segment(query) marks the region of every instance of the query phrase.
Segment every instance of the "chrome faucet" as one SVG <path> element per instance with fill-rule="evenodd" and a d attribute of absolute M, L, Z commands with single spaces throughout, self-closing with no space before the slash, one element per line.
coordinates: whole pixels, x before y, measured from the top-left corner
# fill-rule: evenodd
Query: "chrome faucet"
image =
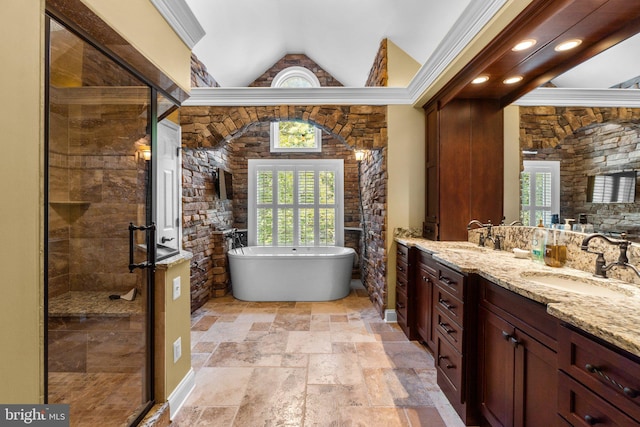
<path fill-rule="evenodd" d="M 584 238 L 581 245 L 581 249 L 586 252 L 597 254 L 595 270 L 595 275 L 603 277 L 607 277 L 605 272 L 616 266 L 628 268 L 634 271 L 639 278 L 640 276 L 640 270 L 633 265 L 629 263 L 627 252 L 630 242 L 626 238 L 626 233 L 621 233 L 621 239 L 613 239 L 601 233 L 594 233 Z M 609 244 L 618 246 L 620 252 L 617 260 L 606 265 L 606 261 L 602 252 L 589 251 L 588 246 L 589 242 L 595 238 L 600 238 L 604 240 Z"/>
<path fill-rule="evenodd" d="M 492 233 L 492 229 L 493 225 L 490 219 L 485 225 L 479 221 L 474 219 L 469 222 L 467 226 L 467 230 L 471 230 L 473 225 L 475 225 L 479 228 L 486 228 L 487 230 L 486 236 L 480 232 L 479 241 L 479 246 L 485 246 L 487 241 L 492 241 L 494 245 L 495 250 L 501 250 L 501 237 L 496 235 L 495 237 Z"/>

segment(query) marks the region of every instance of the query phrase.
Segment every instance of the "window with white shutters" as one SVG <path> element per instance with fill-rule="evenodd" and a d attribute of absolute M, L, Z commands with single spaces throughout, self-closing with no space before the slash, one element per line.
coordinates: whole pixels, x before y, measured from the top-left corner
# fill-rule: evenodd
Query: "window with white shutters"
<path fill-rule="evenodd" d="M 524 170 L 521 173 L 521 220 L 524 225 L 536 226 L 541 218 L 545 225 L 551 224 L 551 214 L 559 214 L 560 172 L 560 165 L 559 161 L 523 161 Z"/>
<path fill-rule="evenodd" d="M 249 160 L 249 188 L 248 237 L 250 245 L 267 246 L 343 246 L 343 160 Z"/>

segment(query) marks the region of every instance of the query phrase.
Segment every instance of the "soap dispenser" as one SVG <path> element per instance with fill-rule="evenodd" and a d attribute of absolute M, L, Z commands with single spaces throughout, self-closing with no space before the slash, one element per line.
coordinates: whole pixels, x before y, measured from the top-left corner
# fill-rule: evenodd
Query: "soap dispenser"
<path fill-rule="evenodd" d="M 566 236 L 564 230 L 552 229 L 547 236 L 546 243 L 544 247 L 544 263 L 551 267 L 562 267 L 565 265 L 567 257 Z"/>
<path fill-rule="evenodd" d="M 537 262 L 544 263 L 544 257 L 545 247 L 547 235 L 547 231 L 542 224 L 542 219 L 540 219 L 537 227 L 533 231 L 532 236 L 531 247 L 532 259 Z"/>

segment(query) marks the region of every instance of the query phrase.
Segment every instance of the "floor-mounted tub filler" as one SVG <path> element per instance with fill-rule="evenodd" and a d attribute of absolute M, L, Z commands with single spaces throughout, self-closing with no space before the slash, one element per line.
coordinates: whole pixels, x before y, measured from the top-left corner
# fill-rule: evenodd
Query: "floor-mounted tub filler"
<path fill-rule="evenodd" d="M 235 298 L 246 301 L 326 301 L 339 299 L 349 295 L 355 252 L 352 248 L 338 247 L 263 247 L 253 246 L 233 249 L 228 252 L 233 293 Z"/>

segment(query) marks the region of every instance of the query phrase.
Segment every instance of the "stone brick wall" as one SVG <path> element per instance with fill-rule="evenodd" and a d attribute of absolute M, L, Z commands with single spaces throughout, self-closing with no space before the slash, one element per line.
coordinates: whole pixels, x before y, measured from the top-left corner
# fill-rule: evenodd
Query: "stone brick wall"
<path fill-rule="evenodd" d="M 587 177 L 591 175 L 640 169 L 640 109 L 623 108 L 533 107 L 520 107 L 520 116 L 521 148 L 527 150 L 536 150 L 537 154 L 523 156 L 525 160 L 559 160 L 561 177 L 560 218 L 578 218 L 579 213 L 586 213 L 589 221 L 600 231 L 625 232 L 636 235 L 640 234 L 640 198 L 634 204 L 601 204 L 587 203 Z"/>
<path fill-rule="evenodd" d="M 326 132 L 334 135 L 350 147 L 357 149 L 377 149 L 387 145 L 386 106 L 297 106 L 203 107 L 181 107 L 181 119 L 183 144 L 191 148 L 214 148 L 230 140 L 235 136 L 244 132 L 256 122 L 299 120 L 311 123 Z"/>
<path fill-rule="evenodd" d="M 205 65 L 198 59 L 196 55 L 192 53 L 191 56 L 191 87 L 219 87 L 219 84 L 215 80 L 208 72 Z"/>
<path fill-rule="evenodd" d="M 388 83 L 387 49 L 387 39 L 383 39 L 381 43 L 366 83 L 365 86 L 370 87 L 386 87 Z"/>
<path fill-rule="evenodd" d="M 364 219 L 361 226 L 363 230 L 362 277 L 362 281 L 368 292 L 371 300 L 383 317 L 388 301 L 387 296 L 388 288 L 386 280 L 387 264 L 387 257 L 385 239 L 387 227 L 386 217 L 387 203 L 387 147 L 379 150 L 370 150 L 366 152 L 360 167 L 362 205 L 364 214 Z"/>
<path fill-rule="evenodd" d="M 318 79 L 321 87 L 330 86 L 344 86 L 330 74 L 323 69 L 314 61 L 305 55 L 303 54 L 287 54 L 262 75 L 249 85 L 249 87 L 270 87 L 275 76 L 281 71 L 286 68 L 294 66 L 300 66 L 306 68 L 314 73 Z"/>
<path fill-rule="evenodd" d="M 191 305 L 192 311 L 200 307 L 211 297 L 222 296 L 228 292 L 230 283 L 226 271 L 225 239 L 220 231 L 231 228 L 233 223 L 232 200 L 220 200 L 215 190 L 213 174 L 216 168 L 220 167 L 228 169 L 228 150 L 224 146 L 216 150 L 196 150 L 187 148 L 183 149 L 182 162 L 183 248 L 193 253 L 191 264 Z"/>

